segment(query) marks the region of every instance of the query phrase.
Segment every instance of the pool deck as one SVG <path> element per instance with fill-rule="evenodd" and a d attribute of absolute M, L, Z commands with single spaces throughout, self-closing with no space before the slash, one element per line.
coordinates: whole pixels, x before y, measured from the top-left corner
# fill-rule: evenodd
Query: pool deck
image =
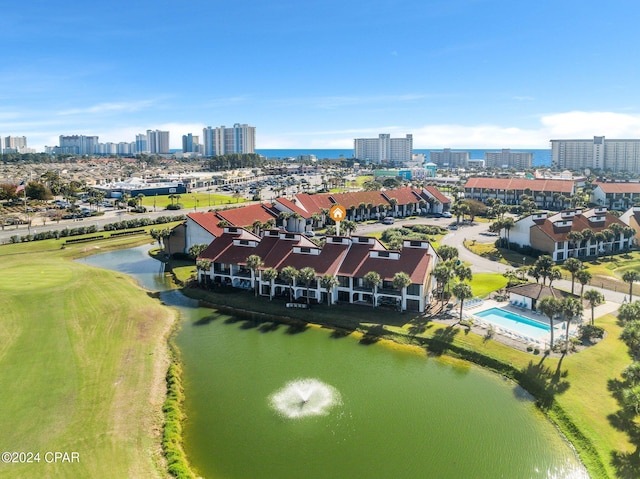
<path fill-rule="evenodd" d="M 550 341 L 550 334 L 546 333 L 536 337 L 529 337 L 517 331 L 512 331 L 505 327 L 475 316 L 479 312 L 494 308 L 500 308 L 538 322 L 549 325 L 549 318 L 545 315 L 528 309 L 514 306 L 508 302 L 498 302 L 491 299 L 487 299 L 464 307 L 463 318 L 472 319 L 473 323 L 472 329 L 478 334 L 486 336 L 491 326 L 493 330 L 494 338 L 518 349 L 525 349 L 529 347 L 547 348 Z M 615 311 L 619 308 L 620 304 L 608 302 L 594 309 L 596 318 Z M 554 321 L 554 342 L 566 338 L 566 322 Z M 588 306 L 583 313 L 583 322 L 589 322 L 591 317 L 591 310 Z M 570 336 L 577 334 L 579 324 L 571 323 L 569 331 Z M 454 307 L 450 313 L 456 320 L 459 316 L 459 307 Z"/>

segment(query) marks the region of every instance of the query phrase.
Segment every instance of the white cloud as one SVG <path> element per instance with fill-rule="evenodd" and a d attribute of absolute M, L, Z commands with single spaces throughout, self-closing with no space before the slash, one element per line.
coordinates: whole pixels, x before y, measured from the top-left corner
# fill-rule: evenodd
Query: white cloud
<path fill-rule="evenodd" d="M 147 108 L 156 102 L 153 100 L 139 100 L 141 101 L 129 102 L 107 103 L 102 103 L 91 106 L 91 107 L 71 109 L 58 112 L 58 114 L 63 116 L 68 115 L 79 115 L 96 114 L 128 112 L 138 111 L 142 109 Z"/>
<path fill-rule="evenodd" d="M 554 138 L 590 138 L 594 136 L 607 136 L 611 138 L 640 138 L 640 115 L 610 112 L 596 112 L 572 111 L 568 112 L 548 115 L 541 118 L 542 127 Z"/>

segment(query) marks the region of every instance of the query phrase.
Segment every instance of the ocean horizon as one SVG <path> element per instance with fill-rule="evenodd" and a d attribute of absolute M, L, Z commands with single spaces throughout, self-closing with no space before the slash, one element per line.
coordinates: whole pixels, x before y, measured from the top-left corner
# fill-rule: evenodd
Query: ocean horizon
<path fill-rule="evenodd" d="M 304 149 L 255 149 L 256 153 L 260 154 L 268 158 L 278 158 L 282 159 L 289 158 L 295 158 L 302 155 L 314 155 L 319 159 L 328 159 L 351 158 L 354 153 L 353 149 Z M 533 159 L 532 166 L 537 167 L 547 167 L 551 165 L 551 149 L 520 149 L 512 148 L 512 152 L 529 152 L 533 154 Z M 469 152 L 469 159 L 484 159 L 486 152 L 501 152 L 501 148 L 493 149 L 453 149 L 450 151 L 458 151 Z M 430 151 L 442 151 L 442 149 L 433 148 L 431 149 L 414 149 L 414 153 L 423 153 L 428 161 Z"/>

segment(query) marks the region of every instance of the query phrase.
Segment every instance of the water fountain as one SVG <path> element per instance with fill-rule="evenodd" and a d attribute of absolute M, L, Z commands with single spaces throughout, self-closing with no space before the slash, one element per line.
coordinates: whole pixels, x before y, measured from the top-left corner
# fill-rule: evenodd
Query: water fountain
<path fill-rule="evenodd" d="M 313 378 L 306 378 L 292 381 L 288 383 L 281 389 L 270 396 L 270 403 L 273 408 L 284 417 L 291 418 L 299 418 L 312 416 L 327 415 L 333 407 L 341 404 L 341 397 L 338 391 L 333 387 Z"/>

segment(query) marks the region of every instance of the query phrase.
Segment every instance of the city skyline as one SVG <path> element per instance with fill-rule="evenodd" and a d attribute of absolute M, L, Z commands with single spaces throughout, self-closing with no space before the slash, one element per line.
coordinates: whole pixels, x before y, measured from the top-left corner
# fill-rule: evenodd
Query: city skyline
<path fill-rule="evenodd" d="M 6 50 L 1 70 L 0 136 L 24 136 L 38 152 L 57 144 L 60 134 L 98 136 L 101 142 L 124 142 L 147 130 L 170 131 L 171 149 L 180 149 L 183 134 L 199 135 L 209 125 L 251 124 L 256 127 L 255 149 L 353 149 L 353 139 L 388 134 L 394 137 L 412 134 L 415 149 L 474 148 L 547 149 L 552 139 L 605 137 L 612 138 L 640 138 L 640 108 L 635 91 L 640 71 L 627 52 L 640 36 L 634 24 L 640 13 L 638 2 L 622 0 L 605 8 L 594 0 L 532 3 L 501 0 L 433 0 L 428 2 L 373 0 L 364 6 L 329 0 L 321 2 L 203 2 L 169 2 L 161 5 L 147 1 L 89 4 L 71 1 L 60 4 L 7 1 L 0 39 Z"/>

